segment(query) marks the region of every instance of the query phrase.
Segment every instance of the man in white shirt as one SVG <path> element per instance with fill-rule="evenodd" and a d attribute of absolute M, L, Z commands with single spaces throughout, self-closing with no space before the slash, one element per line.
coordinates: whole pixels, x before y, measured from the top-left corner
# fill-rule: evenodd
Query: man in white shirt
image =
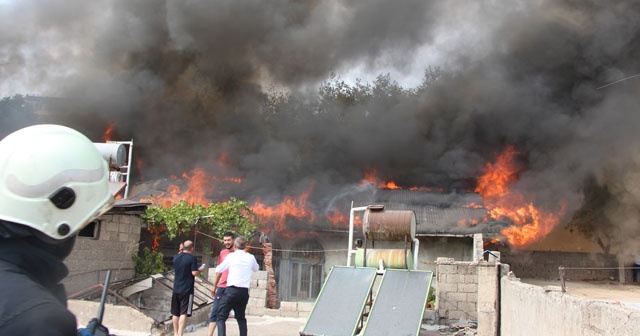
<path fill-rule="evenodd" d="M 239 235 L 235 240 L 235 252 L 228 255 L 221 264 L 216 267 L 216 273 L 221 273 L 228 269 L 227 286 L 221 299 L 216 322 L 218 330 L 218 336 L 226 336 L 226 321 L 232 308 L 235 314 L 235 318 L 238 324 L 240 336 L 247 336 L 247 324 L 245 316 L 245 312 L 249 297 L 249 289 L 251 282 L 252 273 L 258 271 L 259 267 L 254 256 L 245 251 L 246 245 L 246 239 Z"/>

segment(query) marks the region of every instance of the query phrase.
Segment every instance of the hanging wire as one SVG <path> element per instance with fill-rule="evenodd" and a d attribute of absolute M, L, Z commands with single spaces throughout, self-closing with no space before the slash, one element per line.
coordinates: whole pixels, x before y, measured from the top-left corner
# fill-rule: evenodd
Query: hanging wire
<path fill-rule="evenodd" d="M 311 253 L 316 253 L 337 252 L 345 252 L 349 250 L 347 249 L 343 249 L 321 250 L 296 250 L 278 249 L 272 248 L 272 251 L 285 252 Z M 220 242 L 223 242 L 223 240 L 218 238 L 199 231 L 197 231 L 197 233 Z M 260 250 L 262 250 L 262 248 L 258 247 L 247 246 L 251 249 Z"/>
<path fill-rule="evenodd" d="M 600 90 L 601 89 L 618 83 L 630 79 L 640 76 L 640 74 L 636 74 L 613 82 L 602 86 L 597 88 L 596 89 L 596 90 Z"/>

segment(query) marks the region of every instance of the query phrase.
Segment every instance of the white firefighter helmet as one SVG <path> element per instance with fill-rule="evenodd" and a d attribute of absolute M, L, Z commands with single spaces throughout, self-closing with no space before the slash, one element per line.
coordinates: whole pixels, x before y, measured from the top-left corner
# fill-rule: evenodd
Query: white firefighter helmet
<path fill-rule="evenodd" d="M 56 240 L 61 240 L 71 237 L 90 222 L 111 208 L 114 200 L 108 189 L 108 168 L 107 163 L 89 139 L 74 129 L 57 125 L 36 125 L 21 129 L 9 135 L 0 141 L 0 220 L 25 226 L 36 230 Z"/>

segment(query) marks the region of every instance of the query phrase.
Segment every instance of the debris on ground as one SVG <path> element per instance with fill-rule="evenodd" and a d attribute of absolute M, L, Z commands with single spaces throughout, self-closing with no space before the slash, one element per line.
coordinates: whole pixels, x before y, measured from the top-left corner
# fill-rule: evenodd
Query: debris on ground
<path fill-rule="evenodd" d="M 444 325 L 422 324 L 421 329 L 420 336 L 473 336 L 477 335 L 477 323 L 470 321 L 461 321 L 448 325 Z"/>

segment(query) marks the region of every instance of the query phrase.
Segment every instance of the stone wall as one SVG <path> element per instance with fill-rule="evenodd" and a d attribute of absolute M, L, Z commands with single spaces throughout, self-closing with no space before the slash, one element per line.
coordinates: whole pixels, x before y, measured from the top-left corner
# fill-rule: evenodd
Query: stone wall
<path fill-rule="evenodd" d="M 118 211 L 118 209 L 114 209 L 99 218 L 100 223 L 96 237 L 77 237 L 73 251 L 65 261 L 70 273 L 63 282 L 67 290 L 67 294 L 71 294 L 104 282 L 107 270 L 111 270 L 111 282 L 133 278 L 135 264 L 132 258 L 133 253 L 138 253 L 141 225 L 141 218 L 137 215 Z"/>
<path fill-rule="evenodd" d="M 612 335 L 640 335 L 640 310 L 622 305 L 618 302 L 594 301 L 586 298 L 569 295 L 558 290 L 551 290 L 538 286 L 522 283 L 514 275 L 502 277 L 501 282 L 501 306 L 500 313 L 501 335 L 537 336 L 542 335 L 576 335 L 589 336 Z"/>

